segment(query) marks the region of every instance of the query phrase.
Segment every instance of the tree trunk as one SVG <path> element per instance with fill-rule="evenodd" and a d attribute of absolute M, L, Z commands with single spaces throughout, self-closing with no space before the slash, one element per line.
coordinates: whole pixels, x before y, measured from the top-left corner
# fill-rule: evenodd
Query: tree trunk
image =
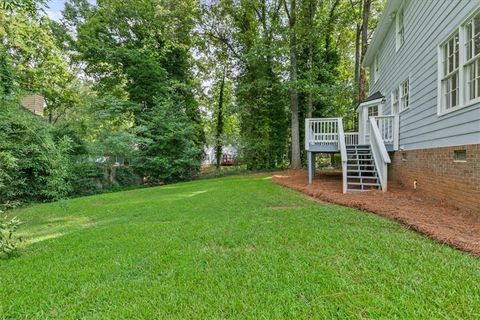
<path fill-rule="evenodd" d="M 309 80 L 313 82 L 313 37 L 314 33 L 310 32 L 308 35 L 308 58 Z M 307 96 L 307 105 L 306 118 L 312 118 L 313 112 L 313 94 L 310 87 Z M 314 24 L 314 17 L 316 6 L 315 0 L 310 0 L 309 5 L 309 27 L 313 32 Z M 311 87 L 313 84 L 311 82 Z"/>
<path fill-rule="evenodd" d="M 291 169 L 301 169 L 300 144 L 299 119 L 298 93 L 297 87 L 297 56 L 296 47 L 297 43 L 295 26 L 296 28 L 296 0 L 290 0 L 289 18 L 290 40 L 289 38 L 290 54 L 290 83 L 291 87 L 290 89 L 291 111 L 291 153 Z"/>
<path fill-rule="evenodd" d="M 368 46 L 368 29 L 370 10 L 371 4 L 371 0 L 364 0 L 363 4 L 362 25 L 362 42 L 361 59 L 363 62 Z M 365 99 L 366 91 L 366 71 L 364 67 L 360 67 L 358 97 L 358 101 L 361 101 Z"/>
<path fill-rule="evenodd" d="M 361 26 L 358 22 L 356 28 L 355 49 L 355 58 L 354 75 L 354 79 L 355 89 L 357 93 L 355 97 L 353 105 L 355 106 L 359 103 L 358 99 L 359 81 L 359 71 L 361 60 L 360 62 L 361 52 L 360 53 L 361 45 L 361 40 L 362 28 Z"/>
<path fill-rule="evenodd" d="M 220 168 L 222 153 L 223 146 L 222 142 L 222 138 L 224 126 L 223 115 L 224 90 L 225 85 L 226 67 L 224 66 L 220 87 L 217 115 L 216 137 L 215 144 L 216 166 L 217 170 Z"/>

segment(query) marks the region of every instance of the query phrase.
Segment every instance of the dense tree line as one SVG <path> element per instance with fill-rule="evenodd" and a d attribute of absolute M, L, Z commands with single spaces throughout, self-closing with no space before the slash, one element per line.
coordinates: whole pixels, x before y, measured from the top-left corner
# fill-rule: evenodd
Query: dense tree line
<path fill-rule="evenodd" d="M 2 0 L 0 8 L 0 100 L 0 204 L 12 201 L 49 201 L 73 195 L 94 193 L 113 186 L 146 183 L 162 183 L 194 178 L 200 170 L 206 144 L 215 147 L 218 166 L 223 147 L 230 144 L 238 148 L 241 161 L 251 170 L 302 166 L 303 118 L 319 116 L 344 116 L 354 120 L 354 104 L 365 95 L 366 74 L 359 64 L 383 4 L 382 0 L 156 0 L 136 1 L 102 0 L 93 5 L 86 0 L 68 0 L 59 21 L 51 20 L 43 10 L 49 3 L 41 0 Z M 19 106 L 21 97 L 37 92 L 46 99 L 45 117 L 34 116 Z"/>

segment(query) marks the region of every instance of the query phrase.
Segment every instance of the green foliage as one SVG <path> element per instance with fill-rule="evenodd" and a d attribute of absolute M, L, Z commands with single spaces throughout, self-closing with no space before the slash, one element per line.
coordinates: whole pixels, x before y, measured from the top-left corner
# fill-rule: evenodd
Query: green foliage
<path fill-rule="evenodd" d="M 22 223 L 17 217 L 10 218 L 7 216 L 1 216 L 3 213 L 0 209 L 0 254 L 5 254 L 8 258 L 13 255 L 17 252 L 19 242 L 23 241 L 17 234 L 18 229 Z"/>
<path fill-rule="evenodd" d="M 0 48 L 0 101 L 4 100 L 8 95 L 12 94 L 15 88 L 14 79 L 13 68 L 9 57 L 4 47 L 2 45 Z"/>
<path fill-rule="evenodd" d="M 69 67 L 65 52 L 59 47 L 50 27 L 50 20 L 46 17 L 39 14 L 23 10 L 15 10 L 10 14 L 3 14 L 0 10 L 0 37 L 12 63 L 15 67 L 15 76 L 21 91 L 27 93 L 39 93 L 45 98 L 47 105 L 46 111 L 52 123 L 65 116 L 67 112 L 77 104 L 79 99 L 77 86 L 78 82 Z"/>
<path fill-rule="evenodd" d="M 197 134 L 197 130 L 189 120 L 185 109 L 181 109 L 171 100 L 162 100 L 158 99 L 153 109 L 144 114 L 144 120 L 137 129 L 138 136 L 142 138 L 138 157 L 133 164 L 135 169 L 150 181 L 157 181 L 168 182 L 189 179 L 195 176 L 200 168 L 203 155 L 203 149 L 195 141 Z"/>
<path fill-rule="evenodd" d="M 71 194 L 77 196 L 89 195 L 101 192 L 106 184 L 105 181 L 103 168 L 99 165 L 93 162 L 90 159 L 87 158 L 83 159 L 78 159 L 77 161 L 73 162 L 70 168 L 69 182 L 72 186 L 72 190 Z"/>
<path fill-rule="evenodd" d="M 131 186 L 138 185 L 141 183 L 141 179 L 135 172 L 132 167 L 128 166 L 122 166 L 115 169 L 115 179 L 121 187 L 122 186 L 126 187 Z"/>
<path fill-rule="evenodd" d="M 37 3 L 44 3 L 44 1 L 34 0 L 0 0 L 0 9 L 3 10 L 13 11 L 14 10 L 24 10 L 31 13 L 35 13 L 37 9 Z"/>
<path fill-rule="evenodd" d="M 0 166 L 0 203 L 15 200 L 27 202 L 36 201 L 48 201 L 60 199 L 68 195 L 71 189 L 69 183 L 67 182 L 70 162 L 66 155 L 70 147 L 70 140 L 65 138 L 55 142 L 49 130 L 48 124 L 26 111 L 22 110 L 16 105 L 4 105 L 0 112 L 0 155 L 1 159 Z"/>

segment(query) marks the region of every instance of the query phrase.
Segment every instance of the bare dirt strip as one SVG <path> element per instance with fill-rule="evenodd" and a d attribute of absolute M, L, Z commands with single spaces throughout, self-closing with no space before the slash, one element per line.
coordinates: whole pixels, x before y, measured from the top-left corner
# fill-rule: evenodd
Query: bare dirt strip
<path fill-rule="evenodd" d="M 342 193 L 342 183 L 341 172 L 328 171 L 317 173 L 312 185 L 307 184 L 307 172 L 303 170 L 291 170 L 274 174 L 272 179 L 274 183 L 299 191 L 313 198 L 354 208 L 374 213 L 400 222 L 409 228 L 426 235 L 437 241 L 467 252 L 480 256 L 480 212 L 463 211 L 444 202 L 435 200 L 414 190 L 409 190 L 390 182 L 388 192 L 372 191 L 361 193 Z"/>

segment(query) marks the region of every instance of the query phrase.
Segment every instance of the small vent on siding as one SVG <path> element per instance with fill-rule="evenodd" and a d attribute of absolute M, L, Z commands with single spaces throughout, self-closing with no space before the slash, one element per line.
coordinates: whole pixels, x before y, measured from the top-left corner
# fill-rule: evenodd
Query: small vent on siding
<path fill-rule="evenodd" d="M 466 150 L 454 150 L 454 161 L 457 162 L 465 162 L 467 161 L 467 157 Z"/>

